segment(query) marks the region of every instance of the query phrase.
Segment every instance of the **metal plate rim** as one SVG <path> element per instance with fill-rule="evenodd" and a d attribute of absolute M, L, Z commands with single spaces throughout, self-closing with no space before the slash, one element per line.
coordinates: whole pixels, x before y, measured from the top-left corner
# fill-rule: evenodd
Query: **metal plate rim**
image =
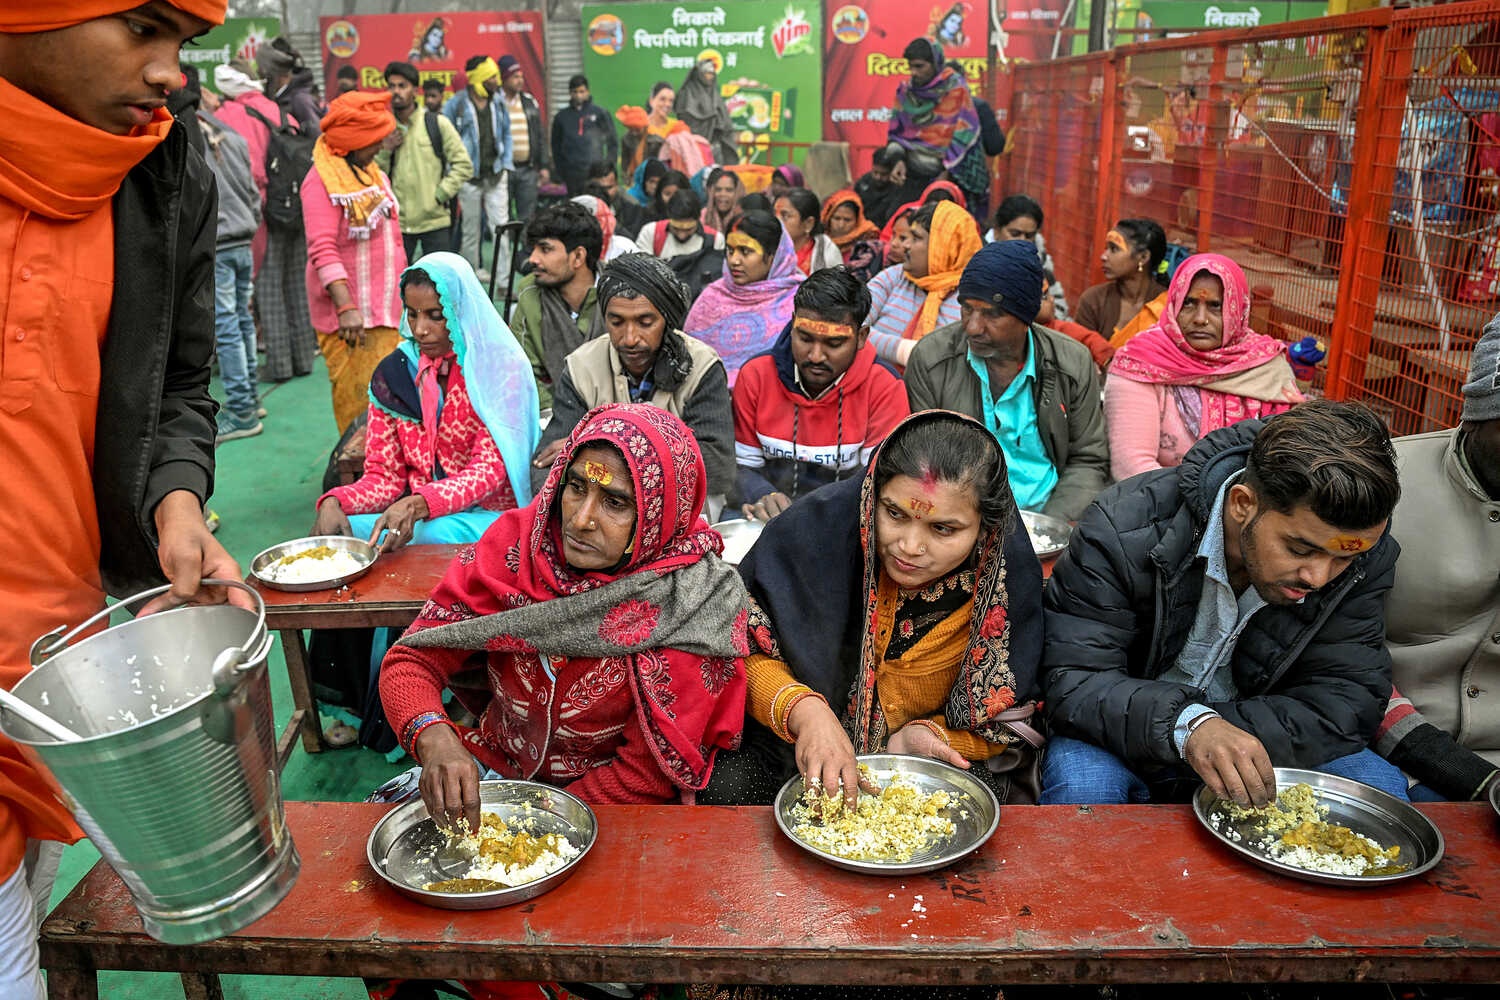
<path fill-rule="evenodd" d="M 250 562 L 250 574 L 261 584 L 272 589 L 296 593 L 335 590 L 363 576 L 373 566 L 379 555 L 378 550 L 366 540 L 344 535 L 313 535 L 283 541 L 261 551 Z M 292 552 L 307 548 L 314 548 L 319 544 L 326 544 L 368 557 L 363 567 L 355 572 L 323 581 L 303 583 L 287 583 L 274 580 L 263 574 L 270 564 Z"/>
<path fill-rule="evenodd" d="M 992 817 L 988 826 L 976 840 L 961 851 L 925 861 L 892 863 L 868 862 L 845 858 L 820 850 L 795 836 L 785 818 L 783 807 L 789 798 L 796 798 L 791 790 L 802 782 L 800 774 L 789 779 L 778 792 L 773 805 L 773 815 L 779 831 L 796 846 L 818 859 L 841 869 L 865 875 L 890 876 L 917 874 L 944 868 L 979 850 L 997 831 L 1000 820 L 1000 804 L 992 789 L 969 773 L 938 760 L 919 756 L 882 753 L 855 756 L 857 762 L 869 764 L 871 769 L 901 770 L 889 764 L 911 760 L 945 769 L 972 782 L 984 795 L 992 810 Z"/>
<path fill-rule="evenodd" d="M 515 779 L 490 779 L 480 781 L 481 806 L 486 791 L 496 791 L 504 787 L 533 789 L 570 800 L 589 817 L 591 828 L 578 853 L 559 869 L 531 882 L 483 893 L 444 893 L 413 887 L 391 876 L 376 855 L 376 844 L 385 828 L 419 813 L 421 817 L 409 823 L 401 832 L 430 818 L 420 797 L 395 805 L 378 820 L 367 837 L 366 856 L 368 865 L 388 886 L 411 899 L 436 908 L 455 910 L 473 910 L 499 908 L 523 902 L 542 894 L 565 881 L 590 852 L 598 838 L 598 818 L 587 803 L 563 789 L 537 782 Z"/>
<path fill-rule="evenodd" d="M 1372 876 L 1335 874 L 1300 868 L 1262 854 L 1242 843 L 1228 838 L 1213 822 L 1211 814 L 1218 799 L 1205 784 L 1193 796 L 1193 812 L 1200 825 L 1219 842 L 1253 863 L 1272 872 L 1310 882 L 1347 888 L 1385 885 L 1418 877 L 1433 869 L 1444 857 L 1446 845 L 1440 829 L 1426 816 L 1412 806 L 1380 790 L 1348 778 L 1323 772 L 1292 768 L 1274 768 L 1278 788 L 1303 782 L 1325 787 L 1364 800 L 1388 813 L 1409 813 L 1435 841 L 1436 849 L 1430 857 L 1404 872 Z"/>
<path fill-rule="evenodd" d="M 1038 558 L 1046 558 L 1060 554 L 1066 550 L 1073 530 L 1073 525 L 1058 518 L 1036 512 L 1022 510 L 1021 514 L 1023 522 L 1033 522 L 1050 534 L 1061 537 L 1061 543 L 1052 547 L 1034 550 Z"/>

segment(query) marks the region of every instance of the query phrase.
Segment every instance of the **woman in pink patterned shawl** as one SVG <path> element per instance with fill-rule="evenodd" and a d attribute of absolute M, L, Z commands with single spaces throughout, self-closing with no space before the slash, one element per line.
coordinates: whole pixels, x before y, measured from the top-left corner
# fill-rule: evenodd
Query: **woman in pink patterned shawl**
<path fill-rule="evenodd" d="M 1237 263 L 1219 254 L 1198 254 L 1181 263 L 1171 283 L 1161 321 L 1129 341 L 1115 355 L 1103 390 L 1113 476 L 1117 481 L 1151 470 L 1179 465 L 1190 446 L 1213 430 L 1247 419 L 1273 416 L 1302 401 L 1282 342 L 1250 330 L 1250 297 L 1246 277 Z"/>

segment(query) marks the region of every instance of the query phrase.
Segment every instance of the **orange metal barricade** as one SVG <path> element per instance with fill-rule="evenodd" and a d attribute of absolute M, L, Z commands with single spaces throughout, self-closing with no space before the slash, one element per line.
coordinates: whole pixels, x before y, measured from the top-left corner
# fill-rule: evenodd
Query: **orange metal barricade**
<path fill-rule="evenodd" d="M 1004 193 L 1025 192 L 1044 205 L 1046 242 L 1070 299 L 1102 279 L 1097 262 L 1105 234 L 1118 218 L 1149 217 L 1161 224 L 1174 244 L 1227 254 L 1242 265 L 1254 291 L 1254 328 L 1290 341 L 1318 337 L 1328 352 L 1313 385 L 1333 398 L 1363 400 L 1381 413 L 1399 435 L 1455 425 L 1473 342 L 1500 308 L 1500 6 L 1487 1 L 1396 11 L 1388 9 L 1133 45 L 1102 53 L 1016 68 L 1011 107 L 1015 133 Z"/>

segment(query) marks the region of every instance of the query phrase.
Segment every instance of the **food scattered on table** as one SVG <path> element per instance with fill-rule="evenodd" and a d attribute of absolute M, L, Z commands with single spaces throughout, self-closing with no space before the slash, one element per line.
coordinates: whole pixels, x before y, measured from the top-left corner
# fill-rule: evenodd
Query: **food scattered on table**
<path fill-rule="evenodd" d="M 1368 876 L 1396 874 L 1407 870 L 1411 865 L 1399 862 L 1400 845 L 1384 848 L 1374 840 L 1347 827 L 1328 823 L 1324 819 L 1330 810 L 1319 803 L 1316 791 L 1305 782 L 1282 790 L 1275 801 L 1262 808 L 1243 807 L 1222 800 L 1214 818 L 1224 824 L 1225 835 L 1238 842 L 1242 835 L 1235 825 L 1250 824 L 1250 845 L 1276 860 L 1301 869 L 1339 875 Z"/>
<path fill-rule="evenodd" d="M 292 553 L 273 562 L 259 573 L 272 582 L 287 584 L 306 584 L 332 580 L 359 572 L 367 564 L 353 553 L 341 548 L 335 548 L 326 544 Z"/>
<path fill-rule="evenodd" d="M 906 776 L 894 774 L 877 794 L 861 792 L 852 813 L 845 807 L 843 795 L 827 796 L 821 788 L 810 787 L 791 811 L 793 835 L 816 849 L 851 860 L 897 863 L 909 861 L 917 852 L 956 832 L 955 824 L 942 813 L 950 803 L 950 794 L 942 789 L 925 795 Z M 862 776 L 870 777 L 866 765 L 859 765 Z"/>
<path fill-rule="evenodd" d="M 556 833 L 536 834 L 522 828 L 521 822 L 511 827 L 496 813 L 482 813 L 480 829 L 474 833 L 454 836 L 451 846 L 474 855 L 475 859 L 463 876 L 424 885 L 426 890 L 444 892 L 484 892 L 527 884 L 561 869 L 581 852 L 565 837 Z"/>

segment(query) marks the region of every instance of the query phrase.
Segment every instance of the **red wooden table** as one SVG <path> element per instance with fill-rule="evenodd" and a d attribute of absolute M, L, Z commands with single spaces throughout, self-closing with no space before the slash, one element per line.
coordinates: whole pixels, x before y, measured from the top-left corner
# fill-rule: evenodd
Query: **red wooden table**
<path fill-rule="evenodd" d="M 364 859 L 366 837 L 386 806 L 288 802 L 287 815 L 304 867 L 293 892 L 275 911 L 238 934 L 203 945 L 173 948 L 147 938 L 121 881 L 101 863 L 79 884 L 43 925 L 40 946 L 56 1000 L 92 997 L 96 968 L 215 973 L 658 982 L 905 984 L 1320 981 L 1496 982 L 1500 975 L 1500 828 L 1487 804 L 1422 805 L 1447 838 L 1447 856 L 1431 873 L 1401 884 L 1369 889 L 1323 887 L 1277 876 L 1244 862 L 1199 827 L 1187 806 L 1004 807 L 999 831 L 981 851 L 944 871 L 905 878 L 867 877 L 837 870 L 806 855 L 778 833 L 769 808 L 601 807 L 598 842 L 569 881 L 515 908 L 467 912 L 432 909 L 398 895 L 377 878 Z"/>
<path fill-rule="evenodd" d="M 319 712 L 314 698 L 303 629 L 324 629 L 393 627 L 405 629 L 414 619 L 460 547 L 456 545 L 409 545 L 380 557 L 365 576 L 338 590 L 293 593 L 266 587 L 252 577 L 247 580 L 265 602 L 268 628 L 280 634 L 296 712 L 281 739 L 279 754 L 283 765 L 293 746 L 291 737 L 300 726 L 303 749 L 310 754 L 323 750 Z"/>

